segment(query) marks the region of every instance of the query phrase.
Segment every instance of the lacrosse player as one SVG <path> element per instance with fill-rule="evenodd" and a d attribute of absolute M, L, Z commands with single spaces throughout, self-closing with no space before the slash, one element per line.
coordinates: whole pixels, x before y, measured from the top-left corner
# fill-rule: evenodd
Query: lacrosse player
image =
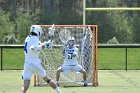
<path fill-rule="evenodd" d="M 30 31 L 30 35 L 27 36 L 25 40 L 24 50 L 25 58 L 24 69 L 22 73 L 22 78 L 24 81 L 24 83 L 20 91 L 20 93 L 26 93 L 27 89 L 29 88 L 30 82 L 31 77 L 33 73 L 35 73 L 43 78 L 52 88 L 56 90 L 57 93 L 61 93 L 60 89 L 59 88 L 56 83 L 47 76 L 46 72 L 43 68 L 41 64 L 41 60 L 39 58 L 39 54 L 42 50 L 42 48 L 43 48 L 47 45 L 48 48 L 48 44 L 53 45 L 49 43 L 51 43 L 52 42 L 47 43 L 49 42 L 42 43 L 38 40 L 40 39 L 43 32 L 41 27 L 38 25 L 33 25 L 32 27 L 31 25 Z"/>
<path fill-rule="evenodd" d="M 71 36 L 68 38 L 68 41 L 63 51 L 64 58 L 64 62 L 63 65 L 58 68 L 56 74 L 56 80 L 58 87 L 59 85 L 59 80 L 61 71 L 62 72 L 67 73 L 71 71 L 81 72 L 83 75 L 84 82 L 84 86 L 87 86 L 86 75 L 87 77 L 86 72 L 81 65 L 79 65 L 77 60 L 78 54 L 78 48 L 77 48 L 74 46 L 75 38 Z"/>

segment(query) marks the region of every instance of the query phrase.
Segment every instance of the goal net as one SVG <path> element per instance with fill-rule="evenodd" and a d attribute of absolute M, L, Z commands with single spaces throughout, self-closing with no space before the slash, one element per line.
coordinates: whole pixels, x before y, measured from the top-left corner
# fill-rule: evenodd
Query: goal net
<path fill-rule="evenodd" d="M 53 45 L 51 49 L 43 49 L 43 53 L 41 53 L 40 57 L 42 61 L 42 64 L 47 73 L 47 74 L 51 79 L 56 80 L 56 72 L 59 67 L 63 64 L 63 60 L 62 49 L 63 49 L 65 45 L 63 41 L 67 42 L 66 41 L 66 39 L 64 39 L 67 35 L 64 34 L 69 34 L 69 35 L 74 37 L 75 39 L 75 45 L 79 50 L 79 55 L 77 59 L 79 64 L 85 69 L 87 73 L 87 77 L 88 85 L 92 85 L 97 86 L 98 84 L 98 80 L 97 61 L 97 25 L 54 25 L 55 29 L 54 35 L 50 37 L 48 34 L 49 30 L 48 28 L 52 26 L 50 25 L 41 25 L 44 30 L 43 42 L 44 41 L 50 39 L 50 38 L 53 39 Z M 75 86 L 83 84 L 83 77 L 81 73 L 77 72 L 71 72 L 67 74 L 66 74 L 62 72 L 60 75 L 60 87 L 61 85 L 68 86 L 66 85 Z M 40 86 L 47 85 L 47 84 L 43 79 L 36 75 L 34 75 L 34 85 L 36 86 Z M 64 35 L 63 40 L 62 39 L 60 35 Z M 66 33 L 64 32 L 63 31 L 63 30 L 67 31 Z"/>

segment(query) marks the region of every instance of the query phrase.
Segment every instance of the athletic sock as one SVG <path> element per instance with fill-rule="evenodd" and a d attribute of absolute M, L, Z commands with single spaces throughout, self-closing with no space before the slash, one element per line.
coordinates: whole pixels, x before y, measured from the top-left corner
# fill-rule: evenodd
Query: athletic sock
<path fill-rule="evenodd" d="M 59 81 L 56 81 L 57 86 L 59 87 Z"/>
<path fill-rule="evenodd" d="M 56 87 L 55 89 L 57 93 L 62 93 L 59 88 L 60 87 Z"/>

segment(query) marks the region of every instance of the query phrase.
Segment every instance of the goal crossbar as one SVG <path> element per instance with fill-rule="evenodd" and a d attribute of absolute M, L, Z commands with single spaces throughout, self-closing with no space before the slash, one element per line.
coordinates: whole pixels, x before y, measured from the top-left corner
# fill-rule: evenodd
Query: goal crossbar
<path fill-rule="evenodd" d="M 107 8 L 109 7 L 106 7 L 102 8 L 84 8 L 85 11 L 115 11 L 113 10 L 117 11 L 115 10 L 122 11 L 140 11 L 140 8 L 138 7 L 130 7 L 132 8 L 128 7 L 117 7 L 113 8 L 115 7 L 111 7 Z"/>

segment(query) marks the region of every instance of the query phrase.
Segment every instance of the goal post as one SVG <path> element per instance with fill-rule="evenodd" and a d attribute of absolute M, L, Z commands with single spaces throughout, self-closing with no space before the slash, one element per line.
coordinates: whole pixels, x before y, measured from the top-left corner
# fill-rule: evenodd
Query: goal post
<path fill-rule="evenodd" d="M 56 80 L 56 72 L 58 68 L 59 67 L 63 64 L 63 60 L 62 49 L 64 45 L 61 41 L 59 37 L 59 32 L 64 29 L 66 29 L 69 31 L 70 31 L 71 36 L 74 36 L 75 38 L 75 45 L 79 50 L 78 63 L 86 70 L 87 74 L 87 80 L 89 84 L 89 85 L 98 86 L 98 26 L 96 25 L 54 25 L 56 31 L 54 33 L 53 39 L 54 43 L 52 49 L 43 49 L 44 55 L 40 54 L 40 57 L 42 61 L 42 64 L 47 73 L 48 76 L 54 80 Z M 82 74 L 77 72 L 71 72 L 67 74 L 66 74 L 62 72 L 60 76 L 60 85 L 61 83 L 65 86 L 67 84 L 75 86 L 83 84 L 83 81 Z M 43 79 L 36 75 L 34 75 L 34 86 L 38 86 L 47 85 Z M 43 41 L 49 39 L 48 30 L 48 28 L 52 26 L 53 25 L 40 25 L 44 30 L 43 29 L 44 34 L 43 37 Z"/>

